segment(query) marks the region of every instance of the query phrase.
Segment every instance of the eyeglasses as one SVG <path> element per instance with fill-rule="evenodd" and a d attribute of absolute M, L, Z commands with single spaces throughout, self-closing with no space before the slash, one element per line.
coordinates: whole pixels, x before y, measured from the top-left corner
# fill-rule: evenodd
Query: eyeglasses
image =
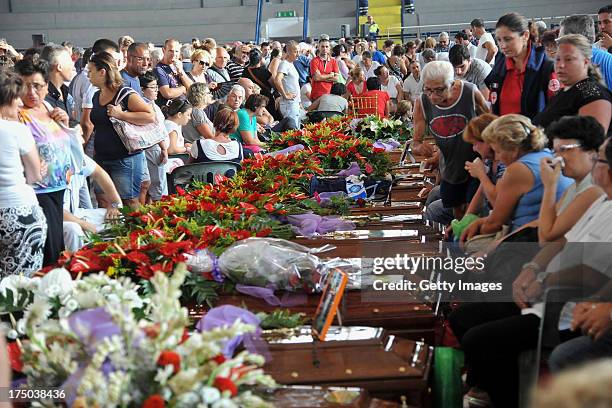
<path fill-rule="evenodd" d="M 28 90 L 32 88 L 34 88 L 35 91 L 40 91 L 45 87 L 48 85 L 46 83 L 42 83 L 32 82 L 30 83 L 24 83 L 24 85 Z"/>
<path fill-rule="evenodd" d="M 200 60 L 200 61 L 197 62 L 202 66 L 210 67 L 210 64 L 208 62 Z"/>
<path fill-rule="evenodd" d="M 553 151 L 556 153 L 563 153 L 571 150 L 577 148 L 581 147 L 581 144 L 579 143 L 574 143 L 576 144 L 571 144 L 561 145 Z"/>
<path fill-rule="evenodd" d="M 424 93 L 427 95 L 435 94 L 437 95 L 441 95 L 449 88 L 445 87 L 433 88 L 428 88 L 424 87 L 423 89 L 423 93 Z"/>

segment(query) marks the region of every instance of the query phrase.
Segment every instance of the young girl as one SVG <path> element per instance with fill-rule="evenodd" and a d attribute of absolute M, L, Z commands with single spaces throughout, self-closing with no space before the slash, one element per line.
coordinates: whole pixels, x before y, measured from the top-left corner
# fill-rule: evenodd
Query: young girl
<path fill-rule="evenodd" d="M 169 143 L 168 154 L 171 155 L 188 153 L 191 147 L 191 143 L 185 143 L 182 133 L 182 127 L 188 124 L 192 111 L 192 106 L 186 99 L 177 98 L 173 99 L 165 106 L 162 109 L 166 117 L 165 124 L 169 134 Z"/>

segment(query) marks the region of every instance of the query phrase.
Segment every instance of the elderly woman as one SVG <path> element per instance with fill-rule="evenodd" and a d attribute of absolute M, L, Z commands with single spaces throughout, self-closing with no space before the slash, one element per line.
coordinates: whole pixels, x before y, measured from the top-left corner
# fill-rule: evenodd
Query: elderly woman
<path fill-rule="evenodd" d="M 544 49 L 531 42 L 527 19 L 516 13 L 510 13 L 501 17 L 496 24 L 496 38 L 503 55 L 496 57 L 493 69 L 485 81 L 490 91 L 489 99 L 491 103 L 493 113 L 498 115 L 519 114 L 532 118 L 542 111 L 549 100 L 559 88 L 559 83 L 554 72 L 553 62 L 547 58 Z"/>
<path fill-rule="evenodd" d="M 557 39 L 558 50 L 555 60 L 555 71 L 564 87 L 561 91 L 550 100 L 545 109 L 534 118 L 534 124 L 544 127 L 564 116 L 576 115 L 591 116 L 597 119 L 607 133 L 612 117 L 612 94 L 605 84 L 597 68 L 591 64 L 592 48 L 586 37 L 576 34 L 570 34 Z"/>
<path fill-rule="evenodd" d="M 192 53 L 190 58 L 192 65 L 191 69 L 186 75 L 195 83 L 208 83 L 209 81 L 206 72 L 212 64 L 212 57 L 210 53 L 204 50 L 198 49 Z"/>
<path fill-rule="evenodd" d="M 16 74 L 9 70 L 0 72 L 0 158 L 0 217 L 0 278 L 13 274 L 34 275 L 43 265 L 43 253 L 47 232 L 47 225 L 44 213 L 39 204 L 31 184 L 42 181 L 40 166 L 40 160 L 34 139 L 30 130 L 24 125 L 18 122 L 20 96 L 24 94 L 23 80 Z"/>
<path fill-rule="evenodd" d="M 434 61 L 427 64 L 422 72 L 423 94 L 416 100 L 413 117 L 414 125 L 413 151 L 417 154 L 432 158 L 433 162 L 440 161 L 441 182 L 440 187 L 441 196 L 445 208 L 452 208 L 456 219 L 462 219 L 465 204 L 469 202 L 477 187 L 476 181 L 470 177 L 465 168 L 465 162 L 474 160 L 476 156 L 471 145 L 462 139 L 463 132 L 469 120 L 479 114 L 489 112 L 483 96 L 473 84 L 454 79 L 454 69 L 449 61 Z M 439 149 L 435 157 L 432 145 L 422 143 L 426 132 L 432 135 Z"/>
<path fill-rule="evenodd" d="M 63 217 L 63 202 L 64 192 L 68 185 L 69 179 L 74 172 L 70 154 L 71 134 L 66 130 L 68 125 L 68 115 L 62 110 L 58 108 L 51 110 L 44 100 L 48 92 L 48 65 L 44 60 L 34 63 L 30 60 L 22 60 L 15 65 L 16 70 L 21 76 L 26 88 L 26 93 L 22 96 L 23 106 L 19 113 L 19 120 L 28 127 L 34 137 L 41 160 L 43 179 L 34 187 L 39 204 L 45 215 L 48 227 L 44 251 L 44 258 L 43 265 L 49 265 L 55 263 L 64 248 L 62 229 Z"/>
<path fill-rule="evenodd" d="M 191 118 L 187 124 L 182 130 L 185 141 L 189 143 L 193 143 L 200 138 L 211 139 L 214 135 L 214 128 L 213 123 L 208 117 L 206 113 L 206 108 L 213 102 L 212 97 L 212 93 L 206 84 L 195 82 L 189 89 L 187 95 L 187 100 L 191 103 L 192 107 Z"/>
<path fill-rule="evenodd" d="M 199 163 L 201 162 L 230 161 L 240 163 L 243 158 L 243 151 L 242 146 L 238 141 L 230 139 L 230 135 L 236 132 L 239 125 L 239 121 L 237 113 L 229 108 L 226 107 L 219 110 L 215 116 L 213 124 L 215 133 L 212 138 L 198 139 L 192 147 L 191 154 L 195 162 Z"/>

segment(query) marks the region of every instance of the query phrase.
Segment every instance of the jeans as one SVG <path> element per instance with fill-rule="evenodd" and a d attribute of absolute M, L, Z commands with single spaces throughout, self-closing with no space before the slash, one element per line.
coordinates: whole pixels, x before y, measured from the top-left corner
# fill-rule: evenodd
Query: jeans
<path fill-rule="evenodd" d="M 139 197 L 142 182 L 144 181 L 145 167 L 147 166 L 144 152 L 140 152 L 121 159 L 109 160 L 100 160 L 99 164 L 110 176 L 121 198 L 125 200 L 133 199 Z"/>
<path fill-rule="evenodd" d="M 429 194 L 425 205 L 426 205 L 425 219 L 442 224 L 443 225 L 448 225 L 453 220 L 454 216 L 452 208 L 445 208 L 442 202 L 440 192 L 440 186 L 438 185 L 433 188 Z"/>
<path fill-rule="evenodd" d="M 301 115 L 300 102 L 295 100 L 281 100 L 279 107 L 280 112 L 283 116 L 291 121 L 286 125 L 290 128 L 295 129 L 300 129 L 301 119 Z"/>
<path fill-rule="evenodd" d="M 581 364 L 590 360 L 606 357 L 612 357 L 612 331 L 608 331 L 599 340 L 593 340 L 588 336 L 581 336 L 562 343 L 555 348 L 549 358 L 548 363 L 550 370 L 555 373 L 567 367 Z"/>

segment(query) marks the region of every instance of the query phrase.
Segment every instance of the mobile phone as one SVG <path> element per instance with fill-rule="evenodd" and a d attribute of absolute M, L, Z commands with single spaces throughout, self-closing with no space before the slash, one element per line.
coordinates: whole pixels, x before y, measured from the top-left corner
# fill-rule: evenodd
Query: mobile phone
<path fill-rule="evenodd" d="M 554 157 L 549 161 L 550 166 L 554 168 L 558 162 L 559 163 L 561 164 L 561 168 L 564 168 L 564 161 L 562 157 Z"/>

